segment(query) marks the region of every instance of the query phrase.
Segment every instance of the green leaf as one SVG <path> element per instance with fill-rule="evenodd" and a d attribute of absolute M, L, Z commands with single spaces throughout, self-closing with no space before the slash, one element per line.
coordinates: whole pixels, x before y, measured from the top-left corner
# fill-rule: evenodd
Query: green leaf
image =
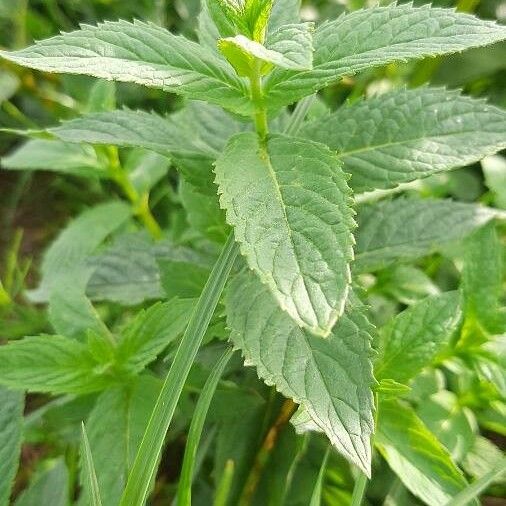
<path fill-rule="evenodd" d="M 79 146 L 58 141 L 37 139 L 31 140 L 17 148 L 13 153 L 1 159 L 1 166 L 6 169 L 15 170 L 42 170 L 53 171 L 71 175 L 93 178 L 108 178 L 107 172 L 91 146 Z"/>
<path fill-rule="evenodd" d="M 109 506 L 116 506 L 119 502 L 130 469 L 158 394 L 160 390 L 160 381 L 152 377 L 139 377 L 133 384 L 107 390 L 100 396 L 86 423 L 91 452 L 93 456 L 100 492 L 103 504 Z M 81 464 L 81 482 L 84 488 L 80 503 L 84 506 L 90 504 L 91 493 L 84 466 Z M 85 458 L 82 454 L 81 459 L 83 463 Z"/>
<path fill-rule="evenodd" d="M 302 129 L 300 135 L 327 145 L 338 152 L 346 171 L 352 174 L 351 185 L 356 192 L 387 188 L 475 162 L 506 147 L 506 112 L 484 102 L 460 95 L 458 91 L 424 87 L 410 90 L 396 90 L 340 108 L 337 112 L 322 117 L 305 125 Z"/>
<path fill-rule="evenodd" d="M 0 496 L 0 506 L 8 506 L 12 486 L 17 472 L 22 440 L 23 415 L 24 405 L 24 395 L 22 392 L 12 391 L 0 386 Z"/>
<path fill-rule="evenodd" d="M 154 113 L 124 109 L 105 113 L 88 114 L 73 120 L 64 122 L 59 126 L 48 130 L 50 133 L 67 142 L 87 143 L 105 145 L 111 144 L 124 147 L 137 147 L 152 150 L 172 158 L 177 166 L 188 180 L 197 187 L 200 192 L 216 194 L 216 189 L 212 181 L 212 164 L 224 147 L 228 138 L 245 129 L 247 125 L 238 121 L 219 108 L 201 102 L 191 102 L 181 110 L 167 117 L 162 117 Z"/>
<path fill-rule="evenodd" d="M 454 241 L 460 240 L 495 217 L 505 219 L 506 215 L 500 211 L 474 204 L 470 204 L 441 199 L 416 199 L 401 198 L 393 200 L 387 200 L 372 204 L 361 205 L 358 209 L 358 230 L 356 234 L 356 259 L 353 267 L 359 272 L 376 270 L 400 259 L 414 259 L 434 252 Z"/>
<path fill-rule="evenodd" d="M 163 350 L 183 332 L 186 327 L 194 305 L 194 300 L 173 299 L 164 303 L 158 302 L 146 310 L 140 311 L 133 322 L 129 323 L 126 331 L 117 346 L 116 356 L 119 363 L 133 373 L 137 373 L 156 358 Z"/>
<path fill-rule="evenodd" d="M 326 452 L 318 474 L 317 480 L 314 487 L 313 492 L 311 496 L 311 501 L 309 506 L 320 506 L 322 501 L 322 491 L 328 459 L 330 451 L 330 447 Z"/>
<path fill-rule="evenodd" d="M 502 282 L 503 276 L 503 249 L 494 224 L 490 223 L 472 234 L 465 243 L 464 267 L 462 273 L 462 286 L 465 303 L 466 326 L 476 322 L 485 329 L 491 332 L 498 330 L 498 305 L 503 292 Z"/>
<path fill-rule="evenodd" d="M 456 462 L 460 462 L 473 446 L 475 439 L 475 433 L 477 429 L 477 424 L 472 411 L 468 408 L 459 404 L 459 400 L 456 395 L 451 392 L 446 390 L 442 390 L 423 401 L 417 410 L 418 415 L 430 430 L 435 434 L 438 439 L 447 449 Z"/>
<path fill-rule="evenodd" d="M 375 66 L 425 57 L 458 52 L 468 48 L 482 46 L 506 39 L 506 28 L 493 22 L 481 20 L 471 15 L 459 13 L 449 9 L 433 8 L 428 5 L 416 7 L 409 3 L 401 5 L 392 4 L 385 7 L 380 6 L 355 11 L 341 16 L 333 21 L 325 23 L 318 27 L 314 35 L 314 63 L 312 71 L 298 72 L 279 70 L 274 72 L 266 82 L 266 90 L 268 105 L 274 109 L 295 101 L 337 81 L 341 78 Z"/>
<path fill-rule="evenodd" d="M 69 502 L 69 473 L 63 458 L 59 458 L 50 464 L 44 471 L 37 473 L 27 489 L 22 492 L 14 504 L 14 506 L 39 506 L 43 505 L 60 506 L 68 506 Z"/>
<path fill-rule="evenodd" d="M 258 71 L 262 76 L 270 72 L 274 66 L 286 69 L 307 70 L 312 68 L 312 34 L 313 26 L 310 22 L 301 24 L 287 25 L 280 28 L 270 36 L 265 46 L 242 35 L 220 39 L 217 47 L 237 71 L 238 75 L 253 78 Z"/>
<path fill-rule="evenodd" d="M 235 236 L 249 265 L 269 287 L 279 304 L 300 325 L 319 335 L 327 335 L 343 310 L 350 283 L 349 263 L 353 255 L 353 242 L 352 230 L 354 225 L 351 194 L 336 157 L 324 146 L 292 137 L 277 135 L 270 136 L 265 146 L 260 144 L 255 134 L 244 133 L 233 137 L 216 163 L 216 180 L 219 186 L 221 206 L 226 209 L 228 223 L 234 226 Z"/>
<path fill-rule="evenodd" d="M 188 435 L 178 488 L 177 497 L 177 502 L 178 506 L 191 506 L 191 489 L 193 478 L 198 447 L 207 414 L 218 383 L 233 352 L 230 348 L 223 355 L 213 368 L 203 388 L 196 405 L 188 433 Z"/>
<path fill-rule="evenodd" d="M 310 22 L 304 23 L 296 23 L 283 25 L 278 28 L 269 35 L 266 42 L 266 47 L 270 50 L 275 51 L 283 55 L 283 59 L 282 63 L 271 62 L 281 68 L 300 70 L 308 70 L 312 68 L 313 60 L 313 54 L 312 35 L 314 31 L 314 24 Z"/>
<path fill-rule="evenodd" d="M 409 490 L 427 504 L 433 506 L 446 505 L 449 500 L 466 487 L 467 484 L 460 470 L 456 467 L 447 451 L 421 421 L 413 410 L 406 404 L 396 401 L 384 401 L 380 402 L 377 432 L 375 436 L 375 444 L 392 469 Z"/>
<path fill-rule="evenodd" d="M 92 269 L 87 263 L 88 257 L 105 239 L 112 232 L 124 223 L 131 216 L 131 209 L 127 204 L 119 202 L 109 202 L 84 211 L 79 217 L 73 220 L 67 228 L 63 230 L 44 255 L 41 269 L 42 273 L 42 279 L 39 288 L 35 291 L 30 292 L 31 299 L 38 302 L 49 300 L 50 321 L 58 332 L 65 335 L 78 337 L 90 328 L 100 333 L 104 331 L 103 324 L 89 301 L 85 296 L 85 291 Z"/>
<path fill-rule="evenodd" d="M 19 341 L 14 341 L 0 347 L 0 361 L 3 365 L 0 369 L 0 384 L 10 387 L 35 392 L 49 392 L 53 394 L 61 394 L 65 393 L 84 394 L 99 390 L 111 383 L 111 379 L 102 376 L 99 366 L 85 345 L 73 339 L 69 339 L 61 336 L 39 336 L 29 337 Z"/>
<path fill-rule="evenodd" d="M 102 504 L 100 492 L 92 454 L 84 423 L 82 423 L 82 454 L 84 454 L 84 472 L 87 478 L 87 482 L 88 488 L 91 492 L 91 506 L 102 506 Z"/>
<path fill-rule="evenodd" d="M 214 195 L 205 195 L 201 193 L 190 183 L 182 179 L 180 182 L 179 193 L 183 207 L 185 208 L 187 219 L 192 228 L 199 232 L 205 237 L 215 242 L 224 243 L 229 233 L 229 228 L 226 223 L 224 211 L 220 208 L 218 198 Z"/>
<path fill-rule="evenodd" d="M 160 271 L 160 278 L 163 289 L 167 297 L 195 298 L 199 296 L 208 278 L 210 271 L 209 266 L 190 262 L 169 260 L 160 259 L 158 263 Z"/>
<path fill-rule="evenodd" d="M 20 65 L 43 71 L 86 75 L 113 80 L 135 83 L 183 95 L 190 98 L 206 100 L 242 114 L 249 114 L 250 108 L 244 84 L 231 72 L 229 67 L 212 53 L 201 46 L 181 36 L 175 36 L 168 31 L 151 23 L 145 23 L 137 20 L 131 23 L 122 20 L 117 22 L 105 22 L 96 26 L 82 25 L 80 30 L 62 34 L 37 43 L 25 49 L 11 52 L 0 51 L 0 56 Z"/>
<path fill-rule="evenodd" d="M 341 317 L 327 339 L 321 339 L 298 327 L 288 315 L 278 307 L 268 289 L 250 272 L 243 272 L 232 280 L 227 297 L 227 322 L 232 331 L 231 338 L 235 345 L 241 349 L 247 365 L 255 365 L 259 376 L 269 385 L 273 385 L 284 395 L 291 398 L 305 409 L 319 428 L 324 431 L 337 450 L 366 473 L 370 475 L 370 437 L 373 430 L 373 401 L 371 388 L 373 383 L 370 346 L 372 327 L 363 314 L 361 309 L 351 308 Z"/>
<path fill-rule="evenodd" d="M 300 16 L 301 0 L 275 0 L 273 5 L 268 23 L 268 35 L 273 34 L 276 30 L 284 25 L 292 24 L 296 24 L 300 22 Z"/>
<path fill-rule="evenodd" d="M 460 294 L 456 292 L 448 292 L 440 295 L 429 297 L 415 304 L 397 315 L 380 333 L 379 352 L 375 368 L 375 375 L 377 379 L 392 379 L 401 383 L 406 383 L 415 376 L 425 367 L 431 364 L 448 345 L 451 338 L 458 329 L 462 318 L 462 313 L 460 307 Z"/>

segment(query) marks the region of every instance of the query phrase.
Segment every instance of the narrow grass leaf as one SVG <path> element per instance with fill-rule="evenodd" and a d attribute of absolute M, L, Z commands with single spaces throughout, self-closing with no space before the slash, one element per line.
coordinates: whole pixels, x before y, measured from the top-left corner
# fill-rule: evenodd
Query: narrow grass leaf
<path fill-rule="evenodd" d="M 91 491 L 91 506 L 102 506 L 100 492 L 92 456 L 91 450 L 86 432 L 86 428 L 83 422 L 81 426 L 82 432 L 82 447 L 84 455 L 84 459 L 85 475 L 86 473 L 89 488 Z"/>

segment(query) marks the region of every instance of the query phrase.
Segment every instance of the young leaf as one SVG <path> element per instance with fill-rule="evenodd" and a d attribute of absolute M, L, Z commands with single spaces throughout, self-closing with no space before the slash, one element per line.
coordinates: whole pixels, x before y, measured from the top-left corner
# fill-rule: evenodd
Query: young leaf
<path fill-rule="evenodd" d="M 458 92 L 435 88 L 407 89 L 397 90 L 341 108 L 336 112 L 322 117 L 305 125 L 299 135 L 324 144 L 337 151 L 346 171 L 352 174 L 351 185 L 355 191 L 360 192 L 376 189 L 390 188 L 400 184 L 475 162 L 506 147 L 504 132 L 506 128 L 506 111 L 489 105 L 482 101 L 463 96 Z"/>
<path fill-rule="evenodd" d="M 295 24 L 300 23 L 300 18 L 301 0 L 274 0 L 268 24 L 268 36 L 276 31 L 284 25 Z"/>
<path fill-rule="evenodd" d="M 29 141 L 1 160 L 1 166 L 6 169 L 15 170 L 45 170 L 59 172 L 71 175 L 95 178 L 107 178 L 107 173 L 105 168 L 98 159 L 94 150 L 89 146 L 78 146 L 57 141 L 37 139 Z"/>
<path fill-rule="evenodd" d="M 23 412 L 24 408 L 24 395 L 22 392 L 12 391 L 0 386 L 0 492 L 0 506 L 8 506 L 12 486 L 17 472 L 22 440 Z"/>
<path fill-rule="evenodd" d="M 10 387 L 35 392 L 49 392 L 53 394 L 61 394 L 65 393 L 84 394 L 99 390 L 110 384 L 111 380 L 101 375 L 97 363 L 85 345 L 73 339 L 69 339 L 61 336 L 37 336 L 15 341 L 0 347 L 0 361 L 3 365 L 0 369 L 0 384 Z"/>
<path fill-rule="evenodd" d="M 341 78 L 372 67 L 399 61 L 446 54 L 497 42 L 506 38 L 506 28 L 489 21 L 483 21 L 471 15 L 459 13 L 449 9 L 433 8 L 427 5 L 418 8 L 408 3 L 400 5 L 392 4 L 385 7 L 375 7 L 356 11 L 341 16 L 333 21 L 325 23 L 318 27 L 314 35 L 314 43 L 315 49 L 313 70 L 304 72 L 277 70 L 266 80 L 266 91 L 269 106 L 275 108 L 291 103 L 324 87 L 336 82 Z"/>
<path fill-rule="evenodd" d="M 498 306 L 503 290 L 502 286 L 503 272 L 503 257 L 502 246 L 495 227 L 495 223 L 490 223 L 472 234 L 465 243 L 465 248 L 464 266 L 462 274 L 462 288 L 464 292 L 466 325 L 471 327 L 476 323 L 492 332 L 501 330 L 497 324 L 498 318 Z"/>
<path fill-rule="evenodd" d="M 191 489 L 198 446 L 204 425 L 207 413 L 217 386 L 223 372 L 232 354 L 232 350 L 228 349 L 214 367 L 203 388 L 196 406 L 188 433 L 187 443 L 183 461 L 177 495 L 177 502 L 178 506 L 191 506 Z"/>
<path fill-rule="evenodd" d="M 321 339 L 298 327 L 288 315 L 278 307 L 268 289 L 250 272 L 243 272 L 233 279 L 227 295 L 227 321 L 232 331 L 231 338 L 236 346 L 241 349 L 247 363 L 256 366 L 258 375 L 268 384 L 274 385 L 278 391 L 302 405 L 319 428 L 324 431 L 337 450 L 366 473 L 370 475 L 370 437 L 373 430 L 373 402 L 371 389 L 373 381 L 371 362 L 370 334 L 372 327 L 363 314 L 361 309 L 351 308 L 341 317 L 327 339 Z"/>
<path fill-rule="evenodd" d="M 457 330 L 461 322 L 462 314 L 460 307 L 460 296 L 458 292 L 449 292 L 427 298 L 415 304 L 397 315 L 380 333 L 379 353 L 375 368 L 375 375 L 378 380 L 385 379 L 392 379 L 400 383 L 406 383 L 432 362 L 448 345 L 451 338 Z"/>
<path fill-rule="evenodd" d="M 242 35 L 220 39 L 217 44 L 220 50 L 236 70 L 239 75 L 252 78 L 257 71 L 264 75 L 268 73 L 275 67 L 298 70 L 307 70 L 312 68 L 312 35 L 313 25 L 309 22 L 300 24 L 286 25 L 281 27 L 270 36 L 265 46 Z"/>
<path fill-rule="evenodd" d="M 60 506 L 68 506 L 69 502 L 69 475 L 67 467 L 63 458 L 59 458 L 48 468 L 36 476 L 30 484 L 28 488 L 21 493 L 14 504 L 14 506 L 39 506 L 43 505 Z"/>
<path fill-rule="evenodd" d="M 91 493 L 90 501 L 92 506 L 102 506 L 101 496 L 91 450 L 89 442 L 84 423 L 82 423 L 82 451 L 84 455 L 84 472 L 87 477 L 87 483 Z"/>
<path fill-rule="evenodd" d="M 436 251 L 451 242 L 461 239 L 495 217 L 505 219 L 506 213 L 479 205 L 456 202 L 440 199 L 413 199 L 402 198 L 359 206 L 358 211 L 358 230 L 356 236 L 356 259 L 353 267 L 360 272 L 379 269 L 399 259 L 414 259 Z"/>
<path fill-rule="evenodd" d="M 118 21 L 102 23 L 96 26 L 82 25 L 80 30 L 67 33 L 39 42 L 28 48 L 11 52 L 0 51 L 0 56 L 20 65 L 48 72 L 80 74 L 126 82 L 131 82 L 180 94 L 190 98 L 206 100 L 242 114 L 247 114 L 251 111 L 244 84 L 233 74 L 228 66 L 211 52 L 182 36 L 175 36 L 168 31 L 151 23 Z"/>
<path fill-rule="evenodd" d="M 160 389 L 160 381 L 152 377 L 139 377 L 133 384 L 107 390 L 100 396 L 87 421 L 90 449 L 93 456 L 102 501 L 105 506 L 117 506 L 124 487 L 138 447 L 140 443 L 152 409 Z M 93 492 L 88 481 L 84 466 L 85 456 L 81 454 L 81 482 L 84 488 L 80 503 L 84 506 L 88 505 Z"/>
<path fill-rule="evenodd" d="M 379 408 L 378 426 L 375 438 L 375 444 L 389 465 L 409 490 L 427 504 L 437 506 L 446 505 L 450 499 L 465 488 L 467 484 L 461 472 L 455 465 L 446 450 L 426 427 L 408 405 L 395 401 L 381 401 Z"/>
<path fill-rule="evenodd" d="M 269 287 L 279 304 L 300 325 L 319 335 L 327 336 L 344 308 L 350 281 L 349 263 L 353 255 L 353 241 L 352 230 L 354 225 L 351 194 L 336 157 L 325 146 L 286 136 L 274 135 L 269 138 L 265 146 L 260 144 L 256 135 L 245 133 L 233 137 L 216 163 L 216 180 L 219 186 L 221 205 L 227 210 L 227 222 L 234 226 L 235 236 L 248 263 Z"/>
<path fill-rule="evenodd" d="M 174 340 L 183 332 L 186 327 L 194 305 L 193 300 L 185 300 L 173 299 L 164 303 L 158 302 L 146 310 L 139 312 L 134 321 L 129 324 L 124 335 L 118 343 L 116 354 L 118 362 L 132 373 L 140 372 L 145 366 L 151 362 Z"/>

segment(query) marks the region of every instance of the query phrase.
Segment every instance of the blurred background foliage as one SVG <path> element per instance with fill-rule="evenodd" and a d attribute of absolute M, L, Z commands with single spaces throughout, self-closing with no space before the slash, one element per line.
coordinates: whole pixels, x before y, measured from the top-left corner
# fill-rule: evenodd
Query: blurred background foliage
<path fill-rule="evenodd" d="M 23 289 L 37 287 L 42 253 L 68 221 L 93 204 L 105 201 L 118 191 L 110 182 L 47 171 L 1 171 L 0 183 L 0 342 L 51 331 L 44 308 L 23 297 Z M 180 109 L 181 99 L 159 91 L 126 84 L 105 87 L 92 78 L 46 74 L 0 62 L 0 128 L 38 129 L 98 108 L 126 107 L 167 113 Z M 200 0 L 0 0 L 0 47 L 20 48 L 35 40 L 106 19 L 144 19 L 195 39 Z M 366 96 L 380 95 L 393 88 L 430 85 L 463 89 L 464 93 L 506 108 L 506 43 L 450 56 L 388 66 L 359 74 L 325 90 L 310 114 L 319 114 L 319 108 L 335 108 Z M 442 373 L 440 369 L 428 369 L 417 380 L 410 395 L 415 404 L 441 390 L 452 396 L 435 401 L 420 414 L 437 426 L 437 417 L 451 422 L 447 437 L 458 426 L 474 431 L 475 418 L 489 431 L 474 444 L 482 446 L 462 462 L 467 475 L 480 476 L 487 467 L 486 458 L 506 444 L 505 404 L 497 393 L 494 379 L 484 380 L 498 371 L 476 372 L 476 364 L 470 367 L 462 357 L 452 359 Z M 77 464 L 76 425 L 90 410 L 94 400 L 87 397 L 43 410 L 48 398 L 38 395 L 27 399 L 27 444 L 23 447 L 22 464 L 16 483 L 16 495 L 30 483 L 70 476 L 69 483 L 75 483 Z M 362 279 L 376 324 L 383 324 L 408 305 L 426 295 L 457 288 L 460 274 L 450 255 L 433 255 L 407 267 L 394 266 Z M 483 162 L 424 180 L 411 190 L 425 196 L 448 197 L 467 202 L 479 202 L 506 210 L 506 156 L 502 154 L 487 157 Z M 257 380 L 253 371 L 242 372 L 240 397 L 232 388 L 223 390 L 213 409 L 212 418 L 219 419 L 221 410 L 233 405 L 239 415 L 232 419 L 224 434 L 220 433 L 216 468 L 226 469 L 226 455 L 252 450 L 240 447 L 238 431 L 256 441 L 264 423 L 266 398 L 272 411 L 281 399 Z M 274 470 L 286 465 L 287 457 L 295 458 L 303 444 L 307 455 L 292 478 L 291 504 L 307 505 L 305 491 L 312 490 L 326 446 L 319 438 L 298 440 L 291 431 L 280 439 L 259 490 L 275 488 Z M 171 169 L 152 190 L 152 210 L 175 244 L 192 244 L 178 188 L 178 174 Z M 167 504 L 175 489 L 184 441 L 184 432 L 196 401 L 188 389 L 169 437 L 172 460 L 162 463 L 162 473 L 156 488 L 154 504 Z M 323 496 L 327 505 L 348 504 L 353 481 L 343 460 L 334 455 L 330 458 Z M 416 500 L 402 488 L 383 461 L 369 489 L 369 499 L 378 501 L 388 495 L 393 504 L 417 504 Z M 362 0 L 304 0 L 302 7 L 303 19 L 319 21 L 370 5 Z M 435 0 L 432 4 L 474 13 L 483 18 L 506 22 L 506 0 Z M 216 355 L 203 353 L 189 380 L 198 392 Z M 124 321 L 123 308 L 111 304 L 97 307 L 108 324 Z M 0 132 L 0 158 L 10 152 L 25 140 Z M 506 489 L 503 479 L 490 488 L 487 504 L 498 504 Z M 205 504 L 209 493 L 205 480 L 199 486 L 195 504 Z M 223 320 L 217 316 L 214 331 L 219 335 Z M 209 444 L 214 435 L 210 430 L 204 437 L 203 445 Z M 37 504 L 28 497 L 20 505 Z M 498 372 L 498 382 L 504 381 L 504 370 Z M 505 230 L 499 230 L 504 245 Z"/>

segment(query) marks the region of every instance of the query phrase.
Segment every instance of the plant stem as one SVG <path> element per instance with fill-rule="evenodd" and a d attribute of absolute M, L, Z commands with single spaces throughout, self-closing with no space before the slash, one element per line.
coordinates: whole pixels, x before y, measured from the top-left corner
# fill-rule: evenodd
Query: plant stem
<path fill-rule="evenodd" d="M 286 399 L 282 406 L 279 414 L 273 425 L 270 428 L 255 458 L 255 461 L 246 482 L 239 502 L 239 506 L 246 506 L 250 505 L 266 464 L 282 430 L 296 410 L 298 406 L 290 399 Z"/>
<path fill-rule="evenodd" d="M 193 311 L 188 325 L 177 351 L 173 362 L 165 380 L 145 432 L 119 506 L 142 506 L 147 498 L 150 485 L 155 475 L 165 436 L 173 416 L 177 404 L 190 370 L 216 307 L 227 279 L 238 253 L 238 248 L 233 237 L 231 233 L 213 269 L 198 301 Z"/>
<path fill-rule="evenodd" d="M 257 64 L 256 72 L 250 79 L 251 98 L 255 107 L 254 120 L 256 130 L 261 140 L 265 140 L 268 134 L 268 124 L 262 86 L 262 80 L 260 72 L 259 64 Z"/>
<path fill-rule="evenodd" d="M 362 472 L 360 470 L 355 483 L 351 502 L 351 506 L 359 506 L 362 504 L 365 493 L 366 488 L 368 479 L 366 475 Z"/>
<path fill-rule="evenodd" d="M 152 214 L 149 205 L 149 192 L 139 193 L 128 177 L 128 176 L 121 166 L 119 159 L 118 152 L 116 147 L 108 147 L 107 151 L 109 160 L 109 172 L 110 176 L 120 187 L 125 195 L 131 203 L 135 214 L 144 225 L 154 239 L 157 240 L 162 237 L 162 230 Z"/>

